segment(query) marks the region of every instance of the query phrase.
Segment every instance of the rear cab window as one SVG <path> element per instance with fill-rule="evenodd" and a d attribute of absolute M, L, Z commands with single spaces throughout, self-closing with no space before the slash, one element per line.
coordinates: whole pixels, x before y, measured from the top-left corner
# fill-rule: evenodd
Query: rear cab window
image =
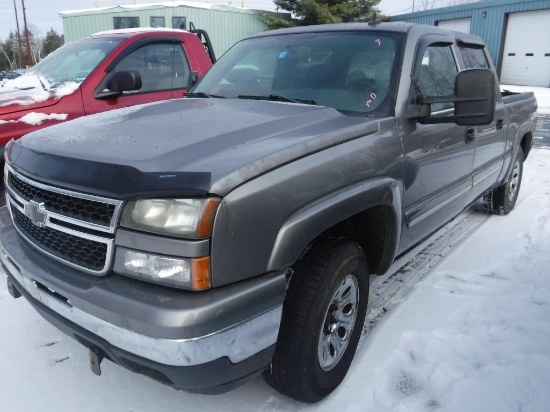
<path fill-rule="evenodd" d="M 477 47 L 466 45 L 459 45 L 459 48 L 465 67 L 463 68 L 468 69 L 474 68 L 477 69 L 490 69 L 489 63 L 484 51 L 484 47 Z"/>
<path fill-rule="evenodd" d="M 483 45 L 469 44 L 459 42 L 459 50 L 463 61 L 464 69 L 491 69 L 489 61 L 486 54 L 485 48 Z M 496 81 L 495 83 L 496 95 L 496 101 L 499 102 L 501 94 L 500 89 Z"/>

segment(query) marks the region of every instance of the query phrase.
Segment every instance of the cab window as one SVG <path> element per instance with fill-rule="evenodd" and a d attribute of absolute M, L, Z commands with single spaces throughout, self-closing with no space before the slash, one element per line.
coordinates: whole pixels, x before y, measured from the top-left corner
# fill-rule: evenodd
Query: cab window
<path fill-rule="evenodd" d="M 417 94 L 432 96 L 448 96 L 454 94 L 455 80 L 458 72 L 456 62 L 450 45 L 444 45 L 434 44 L 426 48 L 417 72 L 415 87 Z M 436 112 L 454 108 L 453 103 L 448 102 L 446 103 L 440 103 L 432 104 L 432 112 Z"/>
<path fill-rule="evenodd" d="M 190 70 L 188 61 L 181 45 L 172 43 L 154 43 L 142 47 L 136 50 L 131 53 L 118 63 L 113 72 L 124 70 L 137 70 L 140 74 L 142 82 L 142 86 L 137 92 L 144 93 L 183 88 L 186 88 Z M 134 91 L 124 93 L 137 93 Z"/>

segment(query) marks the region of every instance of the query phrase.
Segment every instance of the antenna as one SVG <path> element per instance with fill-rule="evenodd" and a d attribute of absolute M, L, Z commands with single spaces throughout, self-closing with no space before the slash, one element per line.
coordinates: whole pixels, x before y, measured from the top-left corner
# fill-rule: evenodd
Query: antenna
<path fill-rule="evenodd" d="M 377 13 L 373 13 L 369 22 L 368 23 L 369 26 L 374 26 L 381 23 L 381 22 L 377 17 Z"/>

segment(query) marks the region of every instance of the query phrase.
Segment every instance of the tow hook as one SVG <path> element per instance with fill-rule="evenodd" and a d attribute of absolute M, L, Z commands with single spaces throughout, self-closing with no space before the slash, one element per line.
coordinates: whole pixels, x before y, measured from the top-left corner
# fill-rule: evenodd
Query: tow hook
<path fill-rule="evenodd" d="M 14 299 L 20 298 L 22 295 L 12 282 L 10 278 L 7 278 L 7 287 L 10 294 Z"/>
<path fill-rule="evenodd" d="M 90 348 L 89 356 L 90 366 L 91 369 L 94 374 L 98 376 L 101 376 L 101 369 L 100 365 L 105 356 L 102 350 L 96 347 L 92 347 L 94 348 Z"/>

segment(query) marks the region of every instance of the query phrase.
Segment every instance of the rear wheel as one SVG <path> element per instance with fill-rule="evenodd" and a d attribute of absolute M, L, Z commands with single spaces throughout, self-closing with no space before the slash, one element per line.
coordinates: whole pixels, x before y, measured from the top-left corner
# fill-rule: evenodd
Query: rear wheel
<path fill-rule="evenodd" d="M 304 402 L 317 402 L 332 392 L 344 378 L 352 361 L 361 333 L 366 314 L 369 286 L 368 270 L 365 255 L 357 243 L 342 239 L 323 239 L 297 264 L 287 292 L 277 346 L 271 366 L 264 375 L 268 383 L 281 393 Z"/>
<path fill-rule="evenodd" d="M 508 179 L 500 186 L 494 189 L 485 195 L 483 199 L 486 209 L 492 213 L 500 215 L 507 215 L 514 207 L 516 203 L 520 189 L 523 171 L 523 151 L 519 147 L 513 166 L 512 172 Z"/>

